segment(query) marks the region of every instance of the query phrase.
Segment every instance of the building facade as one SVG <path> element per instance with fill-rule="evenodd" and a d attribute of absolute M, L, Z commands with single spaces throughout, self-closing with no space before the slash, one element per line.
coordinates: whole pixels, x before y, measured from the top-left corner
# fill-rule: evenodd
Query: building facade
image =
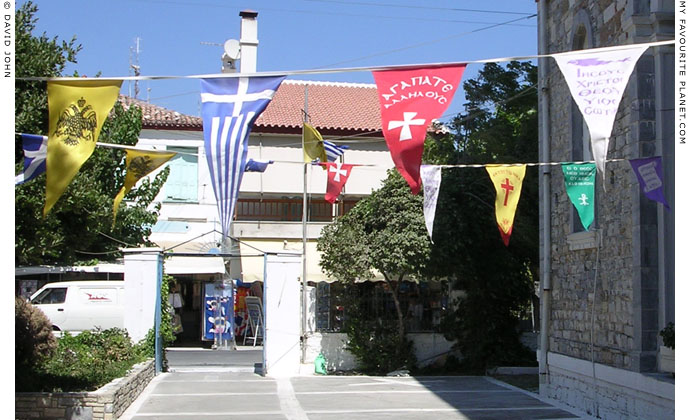
<path fill-rule="evenodd" d="M 627 86 L 617 114 L 608 149 L 608 158 L 627 159 L 662 156 L 664 168 L 664 193 L 672 211 L 644 196 L 627 161 L 609 162 L 606 166 L 605 185 L 597 179 L 595 220 L 588 232 L 584 230 L 566 193 L 562 170 L 544 168 L 540 176 L 541 211 L 542 327 L 540 345 L 540 393 L 600 418 L 674 418 L 674 380 L 661 364 L 662 342 L 659 331 L 675 320 L 674 233 L 674 46 L 668 45 L 648 49 L 639 60 Z M 674 2 L 626 0 L 539 0 L 539 30 L 540 54 L 667 40 L 674 38 Z M 540 59 L 540 157 L 542 161 L 558 162 L 592 160 L 587 127 L 554 60 Z"/>
<path fill-rule="evenodd" d="M 344 350 L 345 333 L 339 332 L 346 310 L 335 296 L 339 288 L 321 271 L 316 244 L 322 228 L 381 185 L 393 163 L 381 131 L 379 104 L 375 85 L 285 80 L 264 112 L 255 123 L 250 134 L 248 159 L 274 161 L 263 173 L 246 172 L 243 177 L 231 233 L 240 242 L 234 251 L 241 256 L 228 258 L 231 277 L 247 284 L 263 281 L 264 270 L 262 252 L 303 252 L 303 231 L 306 235 L 306 280 L 309 285 L 307 299 L 305 362 L 310 362 L 321 352 L 327 355 L 330 369 L 346 370 L 355 368 L 354 358 Z M 207 284 L 218 281 L 218 273 L 210 273 L 209 263 L 220 257 L 205 258 L 200 255 L 220 253 L 222 240 L 215 198 L 206 161 L 201 118 L 181 114 L 125 96 L 119 99 L 127 106 L 139 106 L 143 113 L 143 126 L 137 146 L 142 148 L 177 151 L 178 155 L 169 162 L 170 174 L 156 201 L 161 202 L 161 213 L 150 239 L 166 251 L 165 267 L 175 266 L 176 292 L 182 296 L 182 307 L 177 309 L 182 321 L 181 343 L 197 343 L 200 335 L 202 293 Z M 305 116 L 326 140 L 348 148 L 338 160 L 363 165 L 354 168 L 337 202 L 333 205 L 325 201 L 327 174 L 321 167 L 312 165 L 304 166 L 302 147 L 302 127 Z M 451 344 L 439 334 L 431 333 L 441 313 L 441 298 L 448 293 L 440 283 L 409 285 L 409 296 L 425 296 L 426 310 L 419 311 L 418 318 L 410 321 L 420 360 L 425 360 L 449 350 Z M 377 290 L 380 305 L 385 303 L 387 292 L 376 283 L 361 286 Z M 307 194 L 307 222 L 302 224 L 305 187 Z M 180 254 L 200 254 L 196 258 Z"/>

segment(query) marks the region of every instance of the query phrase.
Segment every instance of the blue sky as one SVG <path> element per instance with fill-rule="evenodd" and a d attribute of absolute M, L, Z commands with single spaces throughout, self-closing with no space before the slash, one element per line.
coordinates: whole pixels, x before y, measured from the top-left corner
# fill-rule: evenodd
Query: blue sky
<path fill-rule="evenodd" d="M 78 63 L 68 66 L 66 74 L 71 75 L 76 69 L 81 75 L 94 76 L 98 73 L 113 77 L 134 75 L 130 69 L 137 38 L 139 42 L 138 62 L 143 76 L 185 76 L 220 72 L 223 41 L 240 36 L 240 11 L 247 9 L 258 11 L 258 71 L 283 71 L 322 68 L 342 68 L 463 61 L 515 56 L 535 55 L 537 51 L 537 18 L 529 16 L 536 14 L 537 4 L 534 0 L 495 0 L 484 2 L 465 0 L 438 0 L 431 2 L 404 0 L 294 0 L 290 1 L 266 0 L 227 1 L 217 0 L 155 0 L 83 1 L 72 2 L 37 1 L 38 9 L 36 35 L 46 32 L 48 36 L 68 40 L 75 36 L 83 48 L 77 57 Z M 199 115 L 199 80 L 190 79 L 139 81 L 139 98 L 188 115 Z M 374 83 L 370 72 L 345 72 L 327 74 L 290 76 L 289 79 Z M 445 114 L 450 116 L 463 110 L 464 97 L 459 92 Z M 463 79 L 475 78 L 482 64 L 469 64 Z M 121 93 L 134 95 L 134 82 L 124 81 Z M 25 2 L 17 0 L 16 7 Z"/>

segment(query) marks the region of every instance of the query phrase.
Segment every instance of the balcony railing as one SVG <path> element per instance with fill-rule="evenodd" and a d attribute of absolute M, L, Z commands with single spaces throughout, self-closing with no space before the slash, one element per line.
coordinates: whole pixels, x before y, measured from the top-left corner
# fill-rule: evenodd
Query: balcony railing
<path fill-rule="evenodd" d="M 242 221 L 276 221 L 297 222 L 302 221 L 303 203 L 301 199 L 244 199 L 240 198 L 237 202 L 236 209 L 235 220 Z M 334 207 L 337 206 L 337 215 L 343 215 L 348 211 L 356 204 L 357 200 L 350 199 L 338 202 L 334 205 L 322 200 L 308 202 L 308 208 L 307 221 L 314 222 L 331 222 L 334 218 Z"/>

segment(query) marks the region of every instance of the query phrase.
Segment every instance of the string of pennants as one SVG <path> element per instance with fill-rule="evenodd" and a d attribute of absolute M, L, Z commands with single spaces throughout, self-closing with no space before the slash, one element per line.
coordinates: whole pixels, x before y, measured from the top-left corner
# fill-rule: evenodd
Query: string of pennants
<path fill-rule="evenodd" d="M 383 135 L 395 166 L 415 194 L 419 193 L 424 177 L 425 201 L 425 216 L 429 227 L 429 211 L 434 208 L 440 182 L 441 166 L 421 166 L 424 142 L 429 124 L 445 112 L 459 87 L 467 62 L 423 65 L 370 68 L 376 83 L 380 106 Z M 228 235 L 243 174 L 247 168 L 248 140 L 251 126 L 265 109 L 288 74 L 365 70 L 361 68 L 286 72 L 276 75 L 264 73 L 253 75 L 229 74 L 200 77 L 204 147 L 220 218 L 223 235 Z M 637 61 L 648 47 L 671 44 L 674 40 L 585 50 L 522 58 L 551 57 L 555 59 L 589 129 L 594 164 L 563 166 L 568 192 L 586 228 L 591 222 L 588 212 L 593 200 L 594 176 L 598 171 L 603 180 L 609 139 L 623 93 Z M 27 172 L 38 169 L 37 150 L 45 150 L 46 200 L 43 213 L 45 217 L 94 150 L 104 121 L 115 103 L 123 80 L 132 78 L 103 79 L 97 78 L 25 78 L 29 80 L 47 80 L 49 131 L 47 138 L 41 135 L 39 146 L 25 155 L 25 171 L 16 182 L 21 183 L 31 178 Z M 496 217 L 503 240 L 507 246 L 526 165 L 485 165 L 496 189 Z M 333 162 L 326 153 L 325 142 L 314 128 L 305 123 L 303 130 L 303 149 L 305 163 L 316 161 L 328 171 L 326 200 L 334 203 L 354 167 L 359 165 Z M 140 179 L 173 157 L 175 153 L 127 148 L 125 184 L 114 200 L 113 224 L 122 198 Z M 660 157 L 646 162 L 630 161 L 648 197 L 658 200 L 662 181 Z M 343 148 L 331 147 L 331 156 L 344 153 Z M 477 62 L 506 61 L 518 57 L 476 61 Z M 668 208 L 662 194 L 661 202 Z"/>

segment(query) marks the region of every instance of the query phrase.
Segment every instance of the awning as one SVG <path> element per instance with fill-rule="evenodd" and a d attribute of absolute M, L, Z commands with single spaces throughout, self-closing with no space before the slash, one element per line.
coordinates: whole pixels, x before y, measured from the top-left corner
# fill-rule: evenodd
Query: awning
<path fill-rule="evenodd" d="M 241 267 L 243 282 L 263 281 L 263 275 L 264 261 L 263 257 L 249 256 L 244 255 L 257 255 L 259 251 L 277 253 L 286 251 L 289 252 L 302 252 L 302 241 L 250 240 L 241 239 L 240 245 L 241 261 Z M 319 264 L 320 258 L 320 254 L 316 249 L 316 242 L 307 242 L 307 281 L 316 282 L 333 282 L 321 270 Z"/>
<path fill-rule="evenodd" d="M 189 274 L 211 274 L 224 273 L 225 269 L 222 257 L 201 257 L 179 256 L 173 256 L 164 259 L 164 269 L 166 274 L 174 275 Z"/>

